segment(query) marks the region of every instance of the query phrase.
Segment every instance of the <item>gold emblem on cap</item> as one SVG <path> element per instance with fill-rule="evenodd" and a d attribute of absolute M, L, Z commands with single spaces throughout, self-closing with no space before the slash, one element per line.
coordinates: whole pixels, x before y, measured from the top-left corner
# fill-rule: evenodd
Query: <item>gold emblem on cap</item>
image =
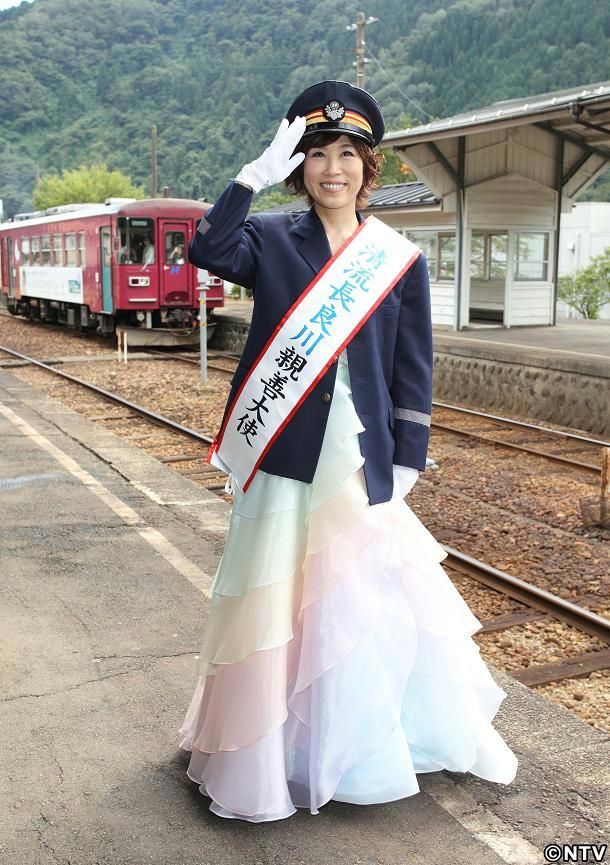
<path fill-rule="evenodd" d="M 324 112 L 328 120 L 335 121 L 342 119 L 345 114 L 345 107 L 337 100 L 331 100 L 324 106 Z"/>

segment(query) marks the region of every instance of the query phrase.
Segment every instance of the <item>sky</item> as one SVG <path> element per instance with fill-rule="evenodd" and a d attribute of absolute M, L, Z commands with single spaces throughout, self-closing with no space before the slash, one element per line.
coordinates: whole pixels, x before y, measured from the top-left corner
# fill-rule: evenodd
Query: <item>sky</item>
<path fill-rule="evenodd" d="M 13 6 L 19 5 L 22 0 L 0 0 L 0 10 L 3 10 Z M 27 0 L 27 2 L 32 2 L 32 0 Z"/>

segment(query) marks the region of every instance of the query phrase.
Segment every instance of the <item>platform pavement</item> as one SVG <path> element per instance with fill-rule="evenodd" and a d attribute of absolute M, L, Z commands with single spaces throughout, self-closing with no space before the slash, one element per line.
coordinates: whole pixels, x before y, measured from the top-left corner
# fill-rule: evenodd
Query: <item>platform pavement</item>
<path fill-rule="evenodd" d="M 10 865 L 145 865 L 244 865 L 329 865 L 495 865 L 543 863 L 542 849 L 547 842 L 601 842 L 607 829 L 609 738 L 492 668 L 495 678 L 509 694 L 493 722 L 519 758 L 519 771 L 512 785 L 494 785 L 470 775 L 445 772 L 419 775 L 421 794 L 390 803 L 363 807 L 329 801 L 316 816 L 301 810 L 287 820 L 255 825 L 217 817 L 185 773 L 189 755 L 179 749 L 179 729 L 195 683 L 195 661 L 206 617 L 210 582 L 220 556 L 230 507 L 152 458 L 0 369 L 0 645 L 1 713 L 0 862 Z"/>

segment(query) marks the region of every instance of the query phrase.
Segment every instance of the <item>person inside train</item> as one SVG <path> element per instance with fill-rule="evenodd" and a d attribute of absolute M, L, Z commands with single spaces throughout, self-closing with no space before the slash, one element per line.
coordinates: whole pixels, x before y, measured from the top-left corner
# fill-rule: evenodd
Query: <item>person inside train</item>
<path fill-rule="evenodd" d="M 145 266 L 149 265 L 154 264 L 155 260 L 155 254 L 154 245 L 151 238 L 145 235 L 144 239 L 144 243 L 142 253 L 142 265 Z"/>
<path fill-rule="evenodd" d="M 180 265 L 185 263 L 184 252 L 184 244 L 178 242 L 175 246 L 169 255 L 167 261 L 168 264 L 176 265 Z"/>

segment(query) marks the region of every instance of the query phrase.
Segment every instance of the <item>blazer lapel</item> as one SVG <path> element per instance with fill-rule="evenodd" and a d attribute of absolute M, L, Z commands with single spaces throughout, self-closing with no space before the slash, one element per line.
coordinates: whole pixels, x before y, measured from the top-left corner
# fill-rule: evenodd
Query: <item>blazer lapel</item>
<path fill-rule="evenodd" d="M 331 257 L 331 251 L 326 233 L 322 223 L 312 206 L 296 224 L 293 231 L 298 237 L 296 247 L 298 252 L 309 265 L 315 274 L 321 270 Z M 360 212 L 356 211 L 358 222 L 364 221 L 364 217 Z"/>
<path fill-rule="evenodd" d="M 296 224 L 293 230 L 297 237 L 296 250 L 311 268 L 314 274 L 318 273 L 332 256 L 325 230 L 313 207 L 311 207 Z"/>

